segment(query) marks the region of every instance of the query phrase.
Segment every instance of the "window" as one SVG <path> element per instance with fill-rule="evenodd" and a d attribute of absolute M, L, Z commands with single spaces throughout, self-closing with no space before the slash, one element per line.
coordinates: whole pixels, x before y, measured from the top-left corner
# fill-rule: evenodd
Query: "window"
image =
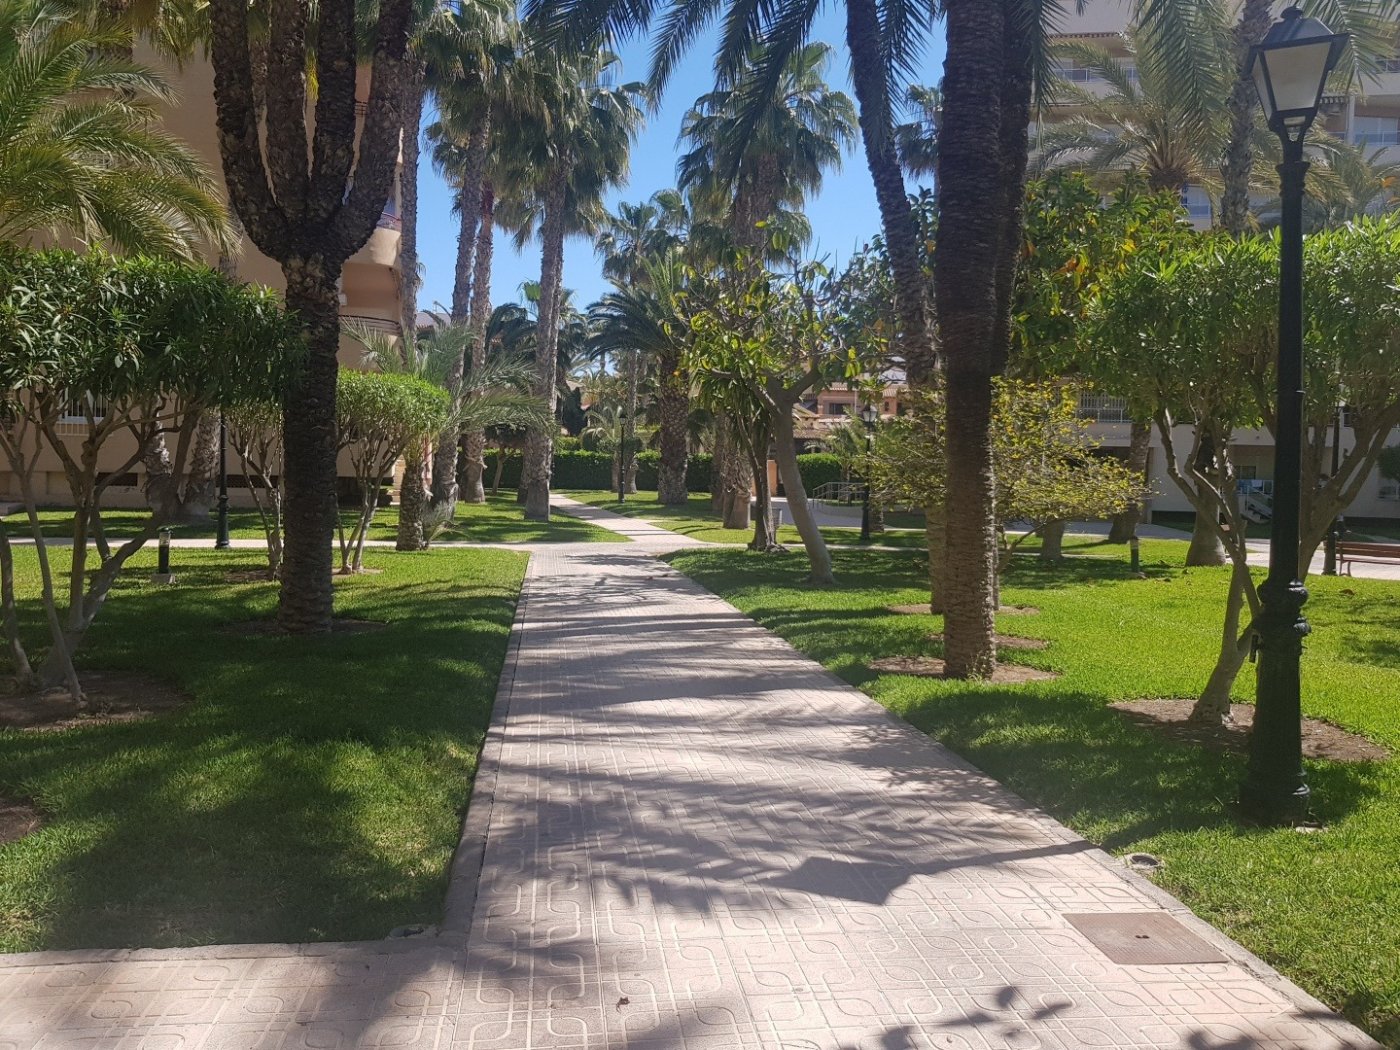
<path fill-rule="evenodd" d="M 106 407 L 105 402 L 94 398 L 88 394 L 82 394 L 70 395 L 62 417 L 58 422 L 68 424 L 87 424 L 90 415 L 94 421 L 99 421 L 105 417 Z"/>
<path fill-rule="evenodd" d="M 1122 423 L 1131 421 L 1127 413 L 1127 403 L 1125 398 L 1081 392 L 1079 396 L 1078 411 L 1079 418 L 1100 422 Z"/>
<path fill-rule="evenodd" d="M 826 410 L 826 415 L 833 416 L 848 415 L 850 411 L 850 405 L 842 402 L 827 403 Z"/>
<path fill-rule="evenodd" d="M 1400 118 L 1375 116 L 1356 116 L 1354 120 L 1352 140 L 1355 145 L 1400 145 Z"/>
<path fill-rule="evenodd" d="M 1104 78 L 1095 70 L 1087 68 L 1075 61 L 1065 61 L 1054 64 L 1053 71 L 1054 76 L 1071 83 L 1105 83 Z M 1117 62 L 1129 81 L 1138 81 L 1138 74 L 1135 64 L 1119 59 Z"/>
<path fill-rule="evenodd" d="M 1182 192 L 1182 202 L 1190 218 L 1194 221 L 1210 222 L 1212 218 L 1212 204 L 1209 196 L 1200 186 L 1186 185 Z"/>
<path fill-rule="evenodd" d="M 1384 501 L 1400 501 L 1400 483 L 1388 479 L 1382 478 L 1379 485 L 1378 498 Z"/>

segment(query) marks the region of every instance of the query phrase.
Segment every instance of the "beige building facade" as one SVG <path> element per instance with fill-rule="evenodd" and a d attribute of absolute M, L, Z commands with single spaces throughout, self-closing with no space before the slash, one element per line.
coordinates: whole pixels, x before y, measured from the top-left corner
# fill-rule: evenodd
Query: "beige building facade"
<path fill-rule="evenodd" d="M 340 314 L 345 321 L 396 336 L 401 336 L 400 276 L 400 188 L 397 180 L 370 240 L 344 264 L 340 290 Z M 212 65 L 201 57 L 175 69 L 148 52 L 137 57 L 151 66 L 163 66 L 179 100 L 163 110 L 163 122 L 169 131 L 191 145 L 222 184 L 222 167 L 217 138 Z M 286 288 L 279 264 L 260 252 L 246 237 L 235 263 L 238 279 L 279 290 Z M 59 458 L 49 448 L 41 452 L 35 479 L 36 498 L 43 504 L 64 505 L 72 501 Z M 111 482 L 104 495 L 104 506 L 130 508 L 145 507 L 145 468 L 140 463 Z M 117 435 L 103 448 L 104 460 L 115 470 L 129 459 L 133 449 L 128 435 Z M 234 506 L 250 504 L 237 456 L 229 451 L 230 501 Z M 78 441 L 87 429 L 82 406 L 75 403 L 73 423 L 59 426 L 61 436 Z M 0 502 L 21 500 L 18 482 L 0 463 Z M 358 367 L 362 355 L 357 343 L 343 336 L 339 357 L 343 367 Z M 361 70 L 357 115 L 362 119 L 369 86 L 368 69 Z M 353 476 L 347 462 L 341 462 L 342 477 Z M 205 260 L 212 266 L 218 261 L 212 247 Z"/>

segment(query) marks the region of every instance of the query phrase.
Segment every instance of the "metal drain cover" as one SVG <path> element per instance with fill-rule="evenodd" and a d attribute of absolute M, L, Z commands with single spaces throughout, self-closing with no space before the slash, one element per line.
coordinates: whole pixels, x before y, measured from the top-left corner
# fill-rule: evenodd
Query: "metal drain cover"
<path fill-rule="evenodd" d="M 1065 919 L 1113 962 L 1124 965 L 1164 965 L 1226 962 L 1226 958 L 1217 948 L 1191 932 L 1179 922 L 1165 912 L 1141 912 L 1137 913 L 1097 913 L 1064 915 Z"/>

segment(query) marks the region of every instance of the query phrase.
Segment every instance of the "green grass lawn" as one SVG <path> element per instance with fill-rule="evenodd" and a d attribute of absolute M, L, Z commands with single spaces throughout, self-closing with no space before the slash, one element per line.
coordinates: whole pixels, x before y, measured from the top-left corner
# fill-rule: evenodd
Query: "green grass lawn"
<path fill-rule="evenodd" d="M 458 503 L 455 525 L 435 542 L 515 543 L 538 542 L 627 542 L 625 537 L 566 515 L 554 514 L 549 524 L 524 520 L 522 509 L 512 495 L 489 496 L 485 504 Z M 106 510 L 102 516 L 109 537 L 119 538 L 137 535 L 150 517 L 145 510 Z M 257 513 L 252 510 L 230 510 L 230 536 L 239 539 L 262 539 L 263 533 Z M 379 508 L 367 537 L 372 540 L 395 540 L 398 519 L 398 506 Z M 71 511 L 64 509 L 47 509 L 40 512 L 45 536 L 61 538 L 71 535 Z M 213 538 L 216 524 L 211 516 L 210 521 L 173 527 L 173 535 L 180 538 Z M 28 519 L 23 511 L 16 511 L 4 519 L 13 536 L 21 537 L 29 535 Z M 347 529 L 357 520 L 357 511 L 341 508 L 341 519 Z"/>
<path fill-rule="evenodd" d="M 615 492 L 600 490 L 570 490 L 560 494 L 599 508 L 648 521 L 660 527 L 707 542 L 723 544 L 747 544 L 752 538 L 752 530 L 724 529 L 721 519 L 710 511 L 710 495 L 703 493 L 691 493 L 686 507 L 665 506 L 659 502 L 655 493 L 643 492 L 628 496 L 625 503 L 619 504 Z M 922 548 L 925 542 L 922 532 L 892 530 L 872 537 L 871 545 Z M 859 529 L 824 527 L 821 531 L 829 544 L 856 545 L 860 543 Z M 782 526 L 779 531 L 778 541 L 791 546 L 800 545 L 801 540 L 795 526 Z"/>
<path fill-rule="evenodd" d="M 381 631 L 305 639 L 229 634 L 219 629 L 228 623 L 273 615 L 275 584 L 226 584 L 228 571 L 261 567 L 259 551 L 181 552 L 177 586 L 150 585 L 153 557 L 139 554 L 103 609 L 80 660 L 83 667 L 146 672 L 191 694 L 190 706 L 144 721 L 36 733 L 0 729 L 0 794 L 31 798 L 49 821 L 40 831 L 0 848 L 0 951 L 109 946 L 168 946 L 239 942 L 382 938 L 396 925 L 439 920 L 451 857 L 492 703 L 526 558 L 511 551 L 457 549 L 410 555 L 368 551 L 366 565 L 383 573 L 338 579 L 337 614 L 389 624 Z M 22 591 L 34 593 L 36 572 L 31 551 L 16 550 Z"/>
<path fill-rule="evenodd" d="M 1326 829 L 1314 834 L 1243 827 L 1231 811 L 1244 764 L 1242 757 L 1171 742 L 1131 724 L 1106 706 L 1116 699 L 1195 696 L 1213 661 L 1228 570 L 1153 566 L 1159 560 L 1179 567 L 1185 541 L 1143 542 L 1147 579 L 1132 577 L 1123 558 L 1069 558 L 1055 568 L 1016 558 L 1002 596 L 1006 604 L 1036 606 L 1040 614 L 1000 616 L 1000 631 L 1051 640 L 1044 652 L 1009 651 L 1006 658 L 1062 672 L 1058 680 L 1008 687 L 872 674 L 865 665 L 874 657 L 938 653 L 928 634 L 941 628 L 941 617 L 889 615 L 886 605 L 925 601 L 923 558 L 904 552 L 837 552 L 837 588 L 803 586 L 805 560 L 723 549 L 687 550 L 670 557 L 674 564 L 1005 784 L 1115 854 L 1142 849 L 1166 860 L 1159 881 L 1201 914 L 1393 1047 L 1400 1044 L 1400 759 L 1360 764 L 1308 761 L 1316 813 Z M 1307 612 L 1314 626 L 1304 661 L 1305 710 L 1400 751 L 1400 585 L 1382 580 L 1313 578 Z M 1253 696 L 1249 667 L 1239 681 L 1242 700 Z"/>

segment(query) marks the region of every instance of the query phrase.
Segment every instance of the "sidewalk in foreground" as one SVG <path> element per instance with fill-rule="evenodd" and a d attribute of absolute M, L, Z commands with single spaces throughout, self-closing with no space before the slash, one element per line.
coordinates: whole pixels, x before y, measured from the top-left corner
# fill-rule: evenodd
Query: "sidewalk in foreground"
<path fill-rule="evenodd" d="M 436 940 L 135 953 L 53 953 L 0 960 L 0 1048 L 284 1048 L 398 1046 L 459 1050 L 781 1050 L 923 1050 L 927 1048 L 1373 1048 L 1374 1044 L 1162 894 L 647 553 L 681 538 L 640 531 L 633 545 L 535 549 L 515 638 L 458 862 L 444 934 Z M 1200 963 L 1115 964 L 1068 916 L 1126 916 L 1139 930 L 1146 914 Z"/>

